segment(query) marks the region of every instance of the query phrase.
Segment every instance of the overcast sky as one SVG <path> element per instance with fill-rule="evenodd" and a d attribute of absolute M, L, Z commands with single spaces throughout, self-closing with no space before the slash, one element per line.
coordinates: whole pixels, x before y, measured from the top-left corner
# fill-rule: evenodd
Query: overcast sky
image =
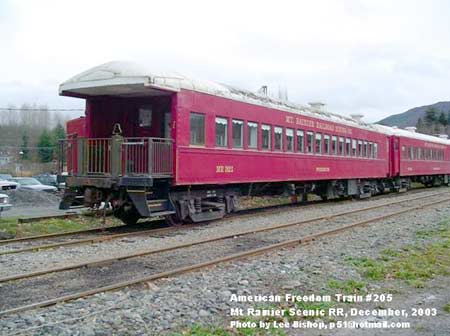
<path fill-rule="evenodd" d="M 83 107 L 83 101 L 72 98 L 58 97 L 58 84 L 72 76 L 91 67 L 113 60 L 130 60 L 149 64 L 156 70 L 172 70 L 198 78 L 213 80 L 255 91 L 262 85 L 269 85 L 269 90 L 278 91 L 278 87 L 287 87 L 289 100 L 300 103 L 319 101 L 326 103 L 328 110 L 344 114 L 363 113 L 366 121 L 376 121 L 388 115 L 402 112 L 414 106 L 449 100 L 450 56 L 450 1 L 383 1 L 379 0 L 303 1 L 167 1 L 107 1 L 82 0 L 72 1 L 40 1 L 0 0 L 0 107 L 27 102 L 46 103 L 52 108 L 70 108 Z"/>

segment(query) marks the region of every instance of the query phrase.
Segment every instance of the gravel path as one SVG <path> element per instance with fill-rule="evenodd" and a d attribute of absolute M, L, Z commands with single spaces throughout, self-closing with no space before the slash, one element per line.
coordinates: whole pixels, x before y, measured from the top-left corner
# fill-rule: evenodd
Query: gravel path
<path fill-rule="evenodd" d="M 231 294 L 270 294 L 294 290 L 306 293 L 327 289 L 325 285 L 329 279 L 357 279 L 361 276 L 346 261 L 347 257 L 375 256 L 386 248 L 396 248 L 413 243 L 417 240 L 415 231 L 436 228 L 441 220 L 450 216 L 450 208 L 447 203 L 407 214 L 337 235 L 333 239 L 321 240 L 310 245 L 274 252 L 261 257 L 219 266 L 207 271 L 194 273 L 116 292 L 98 294 L 88 298 L 43 309 L 25 312 L 2 318 L 0 322 L 0 334 L 9 335 L 19 331 L 23 334 L 94 335 L 158 335 L 185 327 L 193 323 L 226 325 L 230 308 L 248 307 L 248 304 L 238 304 L 229 302 Z M 134 251 L 138 246 L 157 247 L 158 243 L 163 245 L 214 234 L 218 225 L 212 224 L 206 227 L 164 239 L 133 237 L 133 241 L 102 244 L 59 250 L 58 256 L 73 261 L 107 254 L 124 253 L 128 243 Z M 281 214 L 260 216 L 242 220 L 234 219 L 220 223 L 221 235 L 236 228 L 246 229 L 270 223 L 275 217 L 279 223 L 319 216 L 384 202 L 387 199 L 373 199 L 362 202 L 323 205 L 312 208 L 302 208 Z M 400 287 L 394 303 L 400 306 L 407 304 L 431 303 L 441 309 L 444 302 L 450 302 L 448 290 L 448 278 L 434 280 L 422 290 L 414 291 Z M 56 254 L 50 251 L 43 253 L 2 257 L 2 272 L 11 265 L 15 271 L 57 264 Z M 413 329 L 405 331 L 404 335 L 446 335 L 450 333 L 450 319 L 444 317 L 419 320 Z M 358 330 L 358 334 L 373 334 L 380 331 Z M 327 333 L 312 331 L 307 334 L 318 335 Z M 397 195 L 398 199 L 412 195 Z M 342 330 L 341 335 L 348 335 L 348 331 Z M 429 190 L 430 195 L 437 190 Z M 376 287 L 368 289 L 376 292 Z"/>

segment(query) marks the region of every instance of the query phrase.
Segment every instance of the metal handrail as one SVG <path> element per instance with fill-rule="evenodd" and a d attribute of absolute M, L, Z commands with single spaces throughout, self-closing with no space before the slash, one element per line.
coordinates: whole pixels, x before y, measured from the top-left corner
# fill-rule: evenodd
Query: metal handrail
<path fill-rule="evenodd" d="M 96 176 L 100 177 L 109 176 L 126 176 L 147 175 L 159 177 L 172 176 L 173 172 L 173 139 L 154 137 L 127 137 L 115 136 L 111 138 L 89 138 L 72 136 L 74 137 L 60 140 L 59 155 L 59 169 L 60 173 L 66 170 L 70 176 Z"/>

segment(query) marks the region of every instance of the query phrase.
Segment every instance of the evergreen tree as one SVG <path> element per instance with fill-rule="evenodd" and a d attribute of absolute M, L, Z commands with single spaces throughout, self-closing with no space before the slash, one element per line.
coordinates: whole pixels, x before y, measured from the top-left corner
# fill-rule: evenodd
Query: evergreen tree
<path fill-rule="evenodd" d="M 22 137 L 22 146 L 21 144 L 22 159 L 27 160 L 29 159 L 29 147 L 28 149 L 29 141 L 29 137 L 25 132 Z"/>
<path fill-rule="evenodd" d="M 416 125 L 417 131 L 420 131 L 424 129 L 424 124 L 422 118 L 419 118 Z"/>
<path fill-rule="evenodd" d="M 37 145 L 38 147 L 38 153 L 40 161 L 44 163 L 49 162 L 51 162 L 53 157 L 53 149 L 52 137 L 46 129 L 44 129 L 41 134 Z"/>
<path fill-rule="evenodd" d="M 430 126 L 434 124 L 437 120 L 437 112 L 435 108 L 433 107 L 429 107 L 425 112 L 425 121 L 428 126 Z"/>
<path fill-rule="evenodd" d="M 66 133 L 64 128 L 61 124 L 59 121 L 52 131 L 52 142 L 54 147 L 57 147 L 58 145 L 58 141 L 61 139 L 65 139 L 66 137 Z"/>
<path fill-rule="evenodd" d="M 446 126 L 447 124 L 447 118 L 444 112 L 442 111 L 439 116 L 439 120 L 438 118 L 439 123 L 443 126 Z"/>
<path fill-rule="evenodd" d="M 64 128 L 60 122 L 58 121 L 57 125 L 53 129 L 51 132 L 52 138 L 52 146 L 57 149 L 56 155 L 61 157 L 58 158 L 65 161 L 65 151 L 62 147 L 60 149 L 59 140 L 67 138 L 66 137 L 66 133 Z"/>

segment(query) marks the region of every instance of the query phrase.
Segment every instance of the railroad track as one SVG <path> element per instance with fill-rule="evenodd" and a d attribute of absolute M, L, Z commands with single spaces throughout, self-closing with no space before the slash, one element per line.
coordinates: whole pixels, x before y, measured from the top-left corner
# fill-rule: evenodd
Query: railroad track
<path fill-rule="evenodd" d="M 155 228 L 140 230 L 134 230 L 134 226 L 132 232 L 116 233 L 112 231 L 119 229 L 123 229 L 127 230 L 126 226 L 99 228 L 61 233 L 57 233 L 37 236 L 18 238 L 0 241 L 0 246 L 4 246 L 7 248 L 0 251 L 0 255 L 13 254 L 51 249 L 69 246 L 98 243 L 109 241 L 115 239 L 119 239 L 127 237 L 163 234 L 186 230 L 207 225 L 209 223 L 201 223 L 203 224 L 184 225 L 180 227 L 173 227 Z M 235 218 L 240 219 L 253 216 L 260 213 L 274 213 L 281 212 L 289 208 L 304 206 L 312 206 L 325 203 L 331 201 L 312 201 L 305 203 L 276 205 L 259 208 L 253 208 L 240 210 L 239 212 L 223 219 L 228 220 Z M 19 248 L 14 248 L 14 245 L 19 243 L 26 244 L 26 246 Z M 396 194 L 385 194 L 385 198 L 395 197 Z M 90 235 L 94 235 L 90 237 L 78 237 L 82 235 Z M 343 200 L 330 200 L 336 202 L 343 202 Z M 33 245 L 32 241 L 36 241 L 39 244 Z M 418 188 L 414 191 L 419 191 L 424 188 Z M 57 241 L 49 241 L 47 240 L 57 239 Z"/>
<path fill-rule="evenodd" d="M 410 198 L 330 215 L 289 223 L 281 223 L 256 229 L 165 247 L 160 249 L 146 250 L 113 258 L 99 259 L 88 262 L 34 272 L 14 275 L 0 279 L 3 284 L 0 288 L 0 305 L 7 308 L 0 315 L 4 315 L 85 297 L 93 294 L 125 287 L 201 269 L 218 264 L 265 253 L 277 249 L 295 246 L 381 220 L 445 202 L 450 202 L 450 192 Z M 350 217 L 384 207 L 390 208 L 399 207 L 396 211 L 387 212 L 383 210 L 383 215 L 358 218 L 349 224 L 342 225 L 343 219 L 346 223 Z M 321 226 L 314 225 L 308 229 L 307 225 L 325 221 L 329 221 Z M 29 303 L 26 298 L 38 297 L 39 302 Z M 299 237 L 292 239 L 293 235 L 299 235 L 298 229 L 301 225 L 303 230 Z M 425 203 L 421 201 L 438 196 L 436 200 Z M 135 260 L 124 265 L 122 261 L 132 258 Z M 268 231 L 273 231 L 270 237 L 261 235 Z M 153 270 L 152 274 L 143 274 L 149 270 Z M 49 291 L 52 298 L 46 296 Z M 87 289 L 82 286 L 95 287 Z M 323 227 L 327 229 L 317 231 Z M 197 263 L 190 262 L 197 259 Z M 419 204 L 411 206 L 415 202 Z"/>

